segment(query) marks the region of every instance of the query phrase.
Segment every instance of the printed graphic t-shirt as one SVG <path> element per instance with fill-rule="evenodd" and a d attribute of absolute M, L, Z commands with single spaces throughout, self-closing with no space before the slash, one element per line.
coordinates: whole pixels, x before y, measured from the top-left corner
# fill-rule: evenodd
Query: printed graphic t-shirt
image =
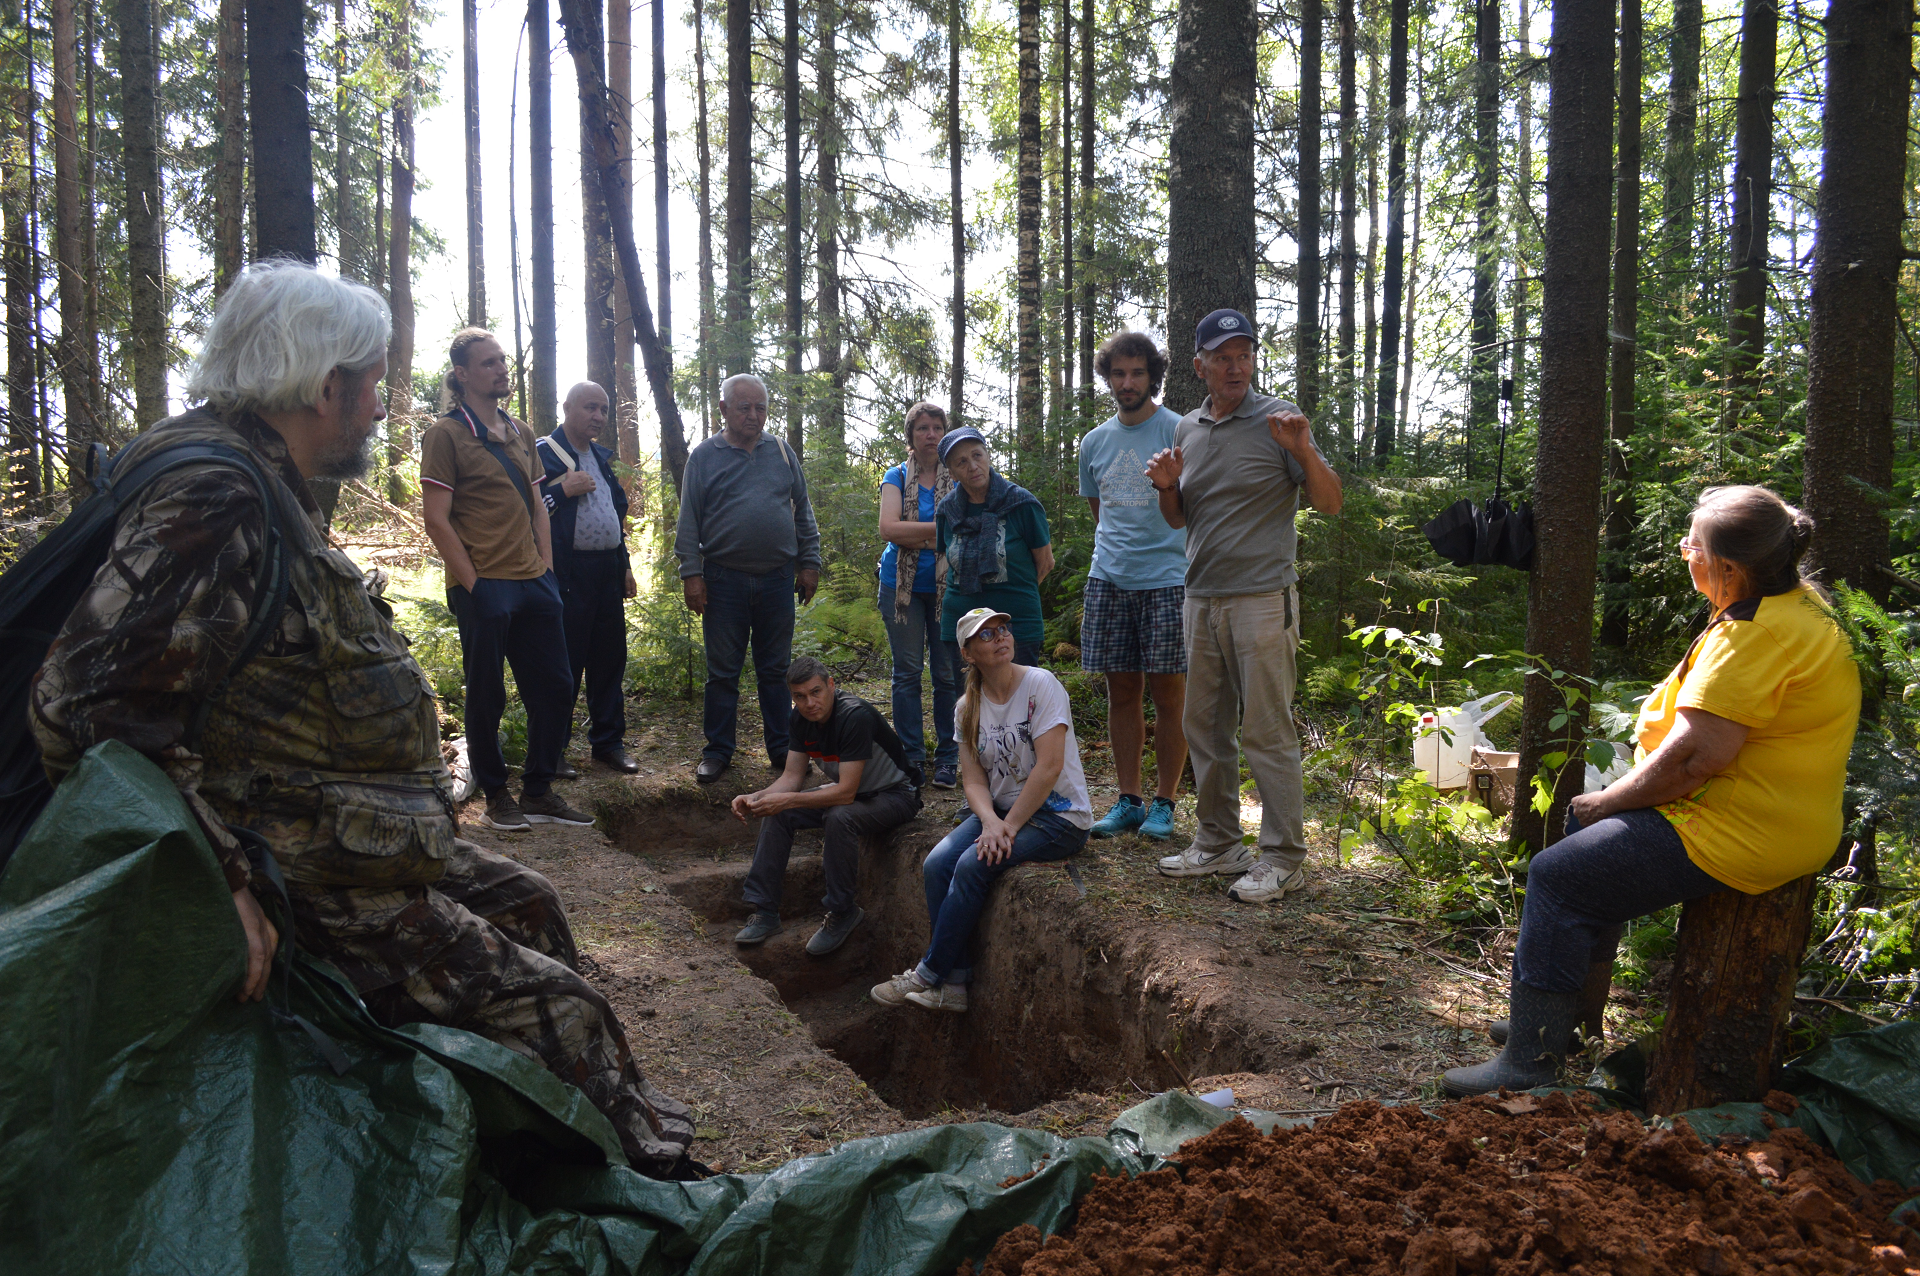
<path fill-rule="evenodd" d="M 1091 828 L 1093 818 L 1067 693 L 1056 676 L 1042 667 L 1024 667 L 1024 672 L 1007 703 L 999 706 L 985 696 L 980 707 L 977 749 L 996 807 L 1011 808 L 1036 764 L 1035 738 L 1058 725 L 1066 725 L 1063 768 L 1042 808 L 1059 814 L 1080 829 Z"/>
<path fill-rule="evenodd" d="M 1861 702 L 1860 680 L 1848 644 L 1819 596 L 1805 585 L 1783 594 L 1735 604 L 1701 635 L 1684 661 L 1644 700 L 1636 726 L 1637 763 L 1666 740 L 1681 708 L 1697 708 L 1745 725 L 1751 730 L 1731 766 L 1692 794 L 1658 807 L 1675 827 L 1693 862 L 1717 879 L 1751 895 L 1768 891 L 1818 869 L 1834 854 L 1842 829 L 1842 793 Z"/>
<path fill-rule="evenodd" d="M 935 563 L 937 553 L 929 548 L 918 551 L 913 586 L 914 593 L 932 593 L 936 591 Z M 879 582 L 882 587 L 892 589 L 897 587 L 897 565 L 901 547 L 889 541 L 884 548 L 879 567 Z M 935 488 L 928 486 L 919 486 L 915 521 L 933 523 L 935 516 Z M 890 484 L 897 490 L 903 490 L 906 484 L 905 465 L 896 465 L 883 475 L 883 484 Z"/>
<path fill-rule="evenodd" d="M 1137 426 L 1126 426 L 1114 415 L 1081 440 L 1079 451 L 1080 496 L 1099 500 L 1099 519 L 1089 574 L 1126 590 L 1160 589 L 1184 584 L 1187 567 L 1184 530 L 1171 528 L 1159 510 L 1158 494 L 1145 474 L 1146 463 L 1157 453 L 1173 446 L 1180 415 L 1163 406 Z"/>
<path fill-rule="evenodd" d="M 834 708 L 826 722 L 814 723 L 795 710 L 790 713 L 789 732 L 790 746 L 803 752 L 832 780 L 838 782 L 841 762 L 865 762 L 856 794 L 867 795 L 903 783 L 907 777 L 880 743 L 880 735 L 887 725 L 879 710 L 864 700 L 842 689 L 836 693 Z"/>

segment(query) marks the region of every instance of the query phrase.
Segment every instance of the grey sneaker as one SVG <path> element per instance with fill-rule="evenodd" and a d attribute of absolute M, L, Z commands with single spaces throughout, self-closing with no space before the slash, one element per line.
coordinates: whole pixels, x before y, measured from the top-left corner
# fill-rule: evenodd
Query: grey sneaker
<path fill-rule="evenodd" d="M 745 946 L 758 945 L 782 930 L 781 919 L 776 912 L 764 911 L 756 911 L 750 917 L 746 925 L 734 936 L 734 943 Z"/>
<path fill-rule="evenodd" d="M 849 912 L 827 913 L 822 925 L 808 941 L 806 951 L 809 956 L 820 957 L 828 955 L 840 948 L 852 932 L 865 918 L 864 910 L 857 906 Z"/>
<path fill-rule="evenodd" d="M 1245 875 L 1236 880 L 1228 891 L 1229 897 L 1238 902 L 1258 904 L 1279 902 L 1288 894 L 1302 889 L 1307 881 L 1303 868 L 1296 868 L 1291 874 L 1283 875 L 1274 865 L 1262 860 L 1251 865 Z"/>
<path fill-rule="evenodd" d="M 870 989 L 870 998 L 877 1003 L 889 1006 L 900 1006 L 905 1004 L 912 993 L 927 989 L 929 985 L 918 975 L 916 968 L 911 968 Z"/>
<path fill-rule="evenodd" d="M 1206 853 L 1193 846 L 1178 854 L 1164 857 L 1158 861 L 1158 872 L 1169 877 L 1188 877 L 1218 874 L 1237 876 L 1247 871 L 1255 862 L 1255 857 L 1243 846 L 1232 846 L 1215 853 Z"/>
<path fill-rule="evenodd" d="M 479 822 L 487 827 L 500 831 L 528 831 L 530 825 L 521 808 L 514 800 L 508 791 L 504 790 L 488 798 L 485 811 Z"/>
<path fill-rule="evenodd" d="M 522 794 L 520 807 L 528 823 L 551 823 L 590 827 L 594 822 L 593 816 L 572 807 L 550 789 L 548 792 L 537 796 Z"/>
<path fill-rule="evenodd" d="M 907 994 L 906 999 L 915 1004 L 931 1010 L 940 1010 L 963 1014 L 968 1008 L 967 984 L 944 983 L 937 987 L 920 989 Z"/>

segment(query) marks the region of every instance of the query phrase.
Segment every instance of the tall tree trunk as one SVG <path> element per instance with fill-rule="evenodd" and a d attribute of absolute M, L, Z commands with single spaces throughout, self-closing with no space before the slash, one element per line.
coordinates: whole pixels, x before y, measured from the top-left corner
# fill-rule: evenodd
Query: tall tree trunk
<path fill-rule="evenodd" d="M 213 182 L 214 234 L 214 293 L 222 296 L 244 265 L 245 170 L 247 151 L 245 106 L 246 78 L 245 0 L 220 0 L 216 38 L 216 130 L 218 142 Z"/>
<path fill-rule="evenodd" d="M 1400 360 L 1397 419 L 1403 434 L 1411 422 L 1410 406 L 1414 369 L 1415 336 L 1423 213 L 1424 177 L 1423 156 L 1427 130 L 1423 125 L 1416 130 L 1412 169 L 1412 225 L 1403 310 L 1403 352 Z M 1419 61 L 1424 48 L 1417 48 L 1415 60 Z"/>
<path fill-rule="evenodd" d="M 99 104 L 96 88 L 96 69 L 98 42 L 98 0 L 85 0 L 84 65 L 85 136 L 81 157 L 81 176 L 83 221 L 82 262 L 83 277 L 90 280 L 99 278 L 97 173 Z M 111 429 L 100 359 L 100 288 L 86 288 L 83 307 L 83 357 L 90 401 L 90 414 L 104 437 Z"/>
<path fill-rule="evenodd" d="M 657 322 L 659 341 L 670 350 L 672 342 L 670 202 L 669 140 L 666 99 L 667 95 L 664 0 L 651 0 L 650 13 L 652 138 L 653 158 L 657 296 L 658 306 Z M 632 318 L 627 318 L 627 342 L 625 356 L 630 378 L 632 349 Z M 629 160 L 628 189 L 632 188 Z"/>
<path fill-rule="evenodd" d="M 1525 651 L 1552 669 L 1583 677 L 1590 671 L 1603 452 L 1606 435 L 1608 196 L 1612 186 L 1613 0 L 1558 0 L 1551 12 L 1548 113 L 1548 207 L 1543 265 L 1542 343 L 1534 497 L 1537 543 L 1530 579 Z M 1558 686 L 1537 672 L 1526 679 L 1513 838 L 1533 851 L 1553 843 L 1560 835 L 1566 803 L 1582 788 L 1586 712 L 1571 712 Z M 1548 753 L 1565 754 L 1545 817 L 1529 801 L 1534 776 Z"/>
<path fill-rule="evenodd" d="M 1380 364 L 1373 452 L 1378 465 L 1384 467 L 1395 450 L 1395 392 L 1397 388 L 1397 363 L 1404 284 L 1404 215 L 1406 172 L 1406 96 L 1409 8 L 1408 0 L 1392 0 L 1388 81 L 1387 234 Z"/>
<path fill-rule="evenodd" d="M 333 159 L 333 209 L 336 237 L 336 270 L 349 277 L 358 273 L 357 246 L 353 226 L 354 193 L 351 172 L 351 101 L 348 87 L 346 9 L 346 0 L 334 0 L 333 11 L 334 36 L 332 49 L 334 154 Z"/>
<path fill-rule="evenodd" d="M 1083 424 L 1092 421 L 1094 408 L 1093 363 L 1095 339 L 1095 290 L 1092 275 L 1096 189 L 1095 163 L 1097 135 L 1094 42 L 1094 0 L 1082 0 L 1080 47 L 1081 64 L 1080 103 L 1080 180 L 1081 202 L 1079 250 L 1080 269 L 1080 325 L 1079 378 Z"/>
<path fill-rule="evenodd" d="M 1469 457 L 1474 433 L 1495 425 L 1500 361 L 1497 287 L 1499 259 L 1499 209 L 1498 194 L 1501 61 L 1501 0 L 1474 0 L 1476 46 L 1474 176 L 1476 218 L 1470 336 L 1469 403 L 1466 430 Z"/>
<path fill-rule="evenodd" d="M 1320 345 L 1319 316 L 1322 262 L 1321 225 L 1322 37 L 1323 17 L 1321 0 L 1301 0 L 1300 37 L 1300 89 L 1298 123 L 1298 200 L 1295 400 L 1310 417 L 1318 410 Z"/>
<path fill-rule="evenodd" d="M 681 417 L 673 392 L 671 363 L 654 323 L 645 276 L 641 267 L 634 233 L 630 190 L 622 184 L 620 158 L 608 106 L 608 89 L 601 67 L 592 54 L 601 43 L 600 9 L 588 0 L 560 0 L 561 17 L 575 69 L 579 96 L 587 104 L 582 123 L 592 140 L 598 163 L 596 174 L 613 230 L 620 279 L 627 290 L 643 362 L 661 426 L 662 456 L 677 491 L 689 452 Z"/>
<path fill-rule="evenodd" d="M 550 433 L 556 424 L 557 397 L 557 320 L 555 281 L 552 149 L 551 17 L 547 0 L 529 0 L 529 121 L 531 268 L 531 353 L 526 405 L 527 419 L 538 434 Z"/>
<path fill-rule="evenodd" d="M 1641 164 L 1642 20 L 1640 0 L 1620 0 L 1620 49 L 1616 197 L 1613 274 L 1613 316 L 1611 328 L 1611 443 L 1608 466 L 1611 495 L 1605 526 L 1607 602 L 1602 614 L 1599 639 L 1604 646 L 1624 649 L 1629 639 L 1629 609 L 1626 596 L 1631 577 L 1629 560 L 1636 518 L 1628 443 L 1636 429 L 1635 396 L 1637 346 Z"/>
<path fill-rule="evenodd" d="M 1665 248 L 1670 270 L 1685 270 L 1692 266 L 1697 163 L 1697 142 L 1703 14 L 1702 0 L 1673 0 L 1669 50 L 1670 76 L 1665 131 L 1663 210 Z"/>
<path fill-rule="evenodd" d="M 583 99 L 578 103 L 582 121 L 579 133 L 579 157 L 581 178 L 586 378 L 612 395 L 615 388 L 615 352 L 616 324 L 614 295 L 618 288 L 609 216 L 599 188 L 594 150 L 585 122 L 590 103 Z M 601 46 L 589 52 L 604 77 L 605 47 Z M 614 442 L 615 421 L 611 413 L 601 443 Z"/>
<path fill-rule="evenodd" d="M 1519 0 L 1518 52 L 1522 73 L 1517 79 L 1517 127 L 1514 238 L 1515 248 L 1515 283 L 1512 331 L 1511 391 L 1506 396 L 1511 414 L 1513 402 L 1524 402 L 1531 260 L 1527 247 L 1532 233 L 1534 176 L 1533 159 L 1533 114 L 1534 76 L 1530 40 L 1530 0 Z"/>
<path fill-rule="evenodd" d="M 53 138 L 55 157 L 55 249 L 61 329 L 55 356 L 64 392 L 64 413 L 70 482 L 79 483 L 84 474 L 87 444 L 104 439 L 93 413 L 92 377 L 85 352 L 86 294 L 93 285 L 85 273 L 78 109 L 77 29 L 72 0 L 51 0 Z"/>
<path fill-rule="evenodd" d="M 1072 89 L 1074 64 L 1071 0 L 1059 0 L 1059 39 L 1061 58 L 1059 109 L 1062 130 L 1059 156 L 1062 217 L 1060 227 L 1061 293 L 1061 348 L 1062 380 L 1067 390 L 1062 434 L 1063 456 L 1070 459 L 1079 435 L 1074 373 L 1076 368 L 1078 301 L 1075 277 L 1075 184 L 1074 149 L 1075 115 Z"/>
<path fill-rule="evenodd" d="M 522 297 L 522 273 L 517 219 L 518 193 L 516 156 L 518 152 L 518 95 L 520 62 L 528 24 L 523 22 L 514 60 L 510 96 L 507 156 L 509 243 L 509 275 L 514 345 L 514 383 L 515 413 L 522 419 L 526 418 L 526 385 L 528 360 L 524 343 Z M 376 165 L 376 183 L 380 171 Z"/>
<path fill-rule="evenodd" d="M 751 8 L 747 0 L 725 0 L 727 53 L 727 151 L 726 246 L 727 267 L 725 337 L 721 364 L 727 374 L 751 371 L 755 346 L 751 309 L 753 103 Z"/>
<path fill-rule="evenodd" d="M 799 0 L 784 0 L 782 57 L 785 164 L 784 286 L 785 292 L 784 333 L 788 445 L 803 455 L 805 439 L 802 386 L 803 268 L 801 222 L 802 178 L 800 159 L 800 103 Z"/>
<path fill-rule="evenodd" d="M 633 189 L 633 59 L 632 0 L 606 0 L 608 82 L 610 119 L 621 164 L 619 179 L 629 191 Z M 629 467 L 638 465 L 637 385 L 634 363 L 633 322 L 624 287 L 612 289 L 614 328 L 612 346 L 613 382 L 605 386 L 611 406 L 608 429 L 616 453 Z M 655 2 L 649 6 L 657 13 L 661 6 Z M 583 165 L 587 149 L 583 146 Z"/>
<path fill-rule="evenodd" d="M 1809 342 L 1804 501 L 1816 524 L 1810 555 L 1817 573 L 1825 582 L 1845 581 L 1882 602 L 1888 593 L 1889 527 L 1884 503 L 1868 498 L 1862 487 L 1889 494 L 1892 487 L 1892 419 L 1897 285 L 1903 253 L 1901 226 L 1909 124 L 1910 8 L 1903 0 L 1832 0 L 1827 11 L 1828 58 L 1823 123 L 1824 152 L 1818 199 Z"/>
<path fill-rule="evenodd" d="M 37 461 L 36 361 L 34 336 L 37 310 L 35 270 L 37 260 L 29 236 L 29 175 L 25 163 L 33 130 L 34 106 L 30 65 L 30 32 L 20 0 L 5 0 L 5 28 L 22 33 L 19 39 L 0 40 L 0 85 L 9 93 L 9 135 L 0 141 L 0 216 L 5 240 L 0 255 L 4 262 L 7 363 L 7 480 L 13 497 L 32 497 L 40 492 L 40 471 Z"/>
<path fill-rule="evenodd" d="M 159 127 L 157 63 L 153 8 L 148 0 L 118 0 L 119 57 L 122 97 L 121 125 L 126 196 L 126 227 L 129 304 L 129 343 L 134 366 L 136 427 L 145 429 L 167 413 L 167 309 L 162 251 L 163 204 L 158 149 Z M 312 260 L 311 190 L 307 192 L 308 223 L 307 260 Z M 304 114 L 304 71 L 302 67 L 300 104 Z M 255 46 L 273 38 L 263 31 Z"/>
<path fill-rule="evenodd" d="M 966 260 L 967 254 L 962 181 L 964 152 L 961 107 L 961 56 L 964 34 L 963 28 L 964 0 L 948 0 L 947 150 L 949 162 L 952 295 L 951 303 L 952 351 L 949 394 L 950 420 L 955 427 L 965 422 L 967 300 L 966 295 Z"/>
<path fill-rule="evenodd" d="M 1337 411 L 1342 454 L 1350 459 L 1354 453 L 1355 353 L 1355 292 L 1357 271 L 1355 130 L 1357 125 L 1357 94 L 1356 17 L 1354 0 L 1339 0 L 1338 22 L 1339 42 L 1339 133 L 1338 161 L 1340 246 L 1339 251 L 1339 312 L 1336 363 Z"/>
<path fill-rule="evenodd" d="M 305 42 L 305 9 L 302 0 L 246 0 L 245 11 L 255 227 L 254 258 L 286 256 L 310 263 L 318 261 Z M 128 57 L 124 45 L 129 22 L 144 24 L 151 59 L 151 22 L 132 11 L 147 7 L 147 0 L 118 0 L 123 44 L 123 65 Z M 153 259 L 158 262 L 157 231 Z M 130 206 L 129 236 L 133 234 Z"/>
<path fill-rule="evenodd" d="M 1760 360 L 1764 355 L 1773 153 L 1773 105 L 1775 96 L 1778 15 L 1777 0 L 1745 0 L 1741 28 L 1733 190 L 1733 216 L 1729 257 L 1732 400 L 1730 416 L 1753 402 Z"/>
<path fill-rule="evenodd" d="M 699 354 L 702 434 L 706 433 L 717 416 L 717 406 L 714 401 L 717 391 L 715 347 L 715 281 L 712 227 L 711 177 L 712 171 L 705 55 L 704 10 L 703 0 L 693 0 L 697 113 L 696 122 L 696 153 L 698 169 L 699 209 L 698 273 L 699 277 Z"/>
<path fill-rule="evenodd" d="M 1376 32 L 1369 44 L 1368 116 L 1363 136 L 1367 160 L 1367 186 L 1368 238 L 1363 268 L 1364 348 L 1362 374 L 1359 385 L 1362 417 L 1360 440 L 1355 452 L 1355 460 L 1371 454 L 1375 424 L 1378 339 L 1377 286 L 1381 215 L 1379 173 L 1379 147 L 1381 120 L 1380 59 Z"/>
<path fill-rule="evenodd" d="M 1042 129 L 1040 111 L 1039 0 L 1019 0 L 1017 37 L 1018 53 L 1018 130 L 1016 220 L 1017 234 L 1017 303 L 1016 406 L 1018 450 L 1027 457 L 1037 457 L 1043 445 L 1044 412 L 1040 336 L 1042 177 Z"/>
<path fill-rule="evenodd" d="M 372 167 L 374 186 L 374 201 L 372 222 L 369 231 L 369 260 L 371 267 L 368 283 L 377 291 L 385 292 L 387 287 L 388 210 L 387 205 L 386 116 L 384 111 L 376 111 L 374 121 L 375 130 Z"/>
<path fill-rule="evenodd" d="M 819 429 L 829 456 L 845 456 L 845 391 L 847 378 L 842 341 L 841 283 L 839 258 L 840 196 L 839 157 L 843 142 L 838 90 L 837 29 L 838 14 L 835 0 L 822 0 L 818 12 L 818 48 L 816 53 L 817 141 L 818 153 L 816 231 L 816 301 L 819 364 L 828 381 L 818 412 Z"/>
<path fill-rule="evenodd" d="M 467 324 L 483 328 L 488 322 L 486 294 L 482 188 L 483 173 L 480 132 L 480 82 L 477 25 L 477 0 L 462 0 L 463 46 L 462 77 L 466 190 L 467 284 Z"/>
<path fill-rule="evenodd" d="M 411 0 L 401 0 L 394 12 L 393 65 L 398 83 L 393 110 L 392 206 L 388 270 L 393 325 L 388 354 L 388 498 L 396 505 L 403 505 L 409 497 L 399 471 L 411 446 L 412 416 L 415 408 L 412 373 L 415 339 L 415 312 L 411 289 L 411 205 L 415 184 L 414 90 L 415 80 L 412 61 Z"/>
<path fill-rule="evenodd" d="M 1252 0 L 1182 0 L 1170 84 L 1169 230 L 1167 331 L 1171 357 L 1183 363 L 1199 320 L 1216 308 L 1230 307 L 1254 317 L 1256 240 L 1254 156 L 1257 18 Z M 1201 383 L 1183 368 L 1170 369 L 1165 398 L 1168 406 L 1183 413 L 1197 406 L 1205 395 Z"/>

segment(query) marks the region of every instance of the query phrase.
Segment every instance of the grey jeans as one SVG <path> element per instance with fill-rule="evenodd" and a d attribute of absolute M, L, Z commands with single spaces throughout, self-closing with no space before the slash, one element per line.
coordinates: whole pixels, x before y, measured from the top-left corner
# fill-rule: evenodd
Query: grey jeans
<path fill-rule="evenodd" d="M 905 783 L 857 798 L 851 803 L 832 807 L 791 809 L 762 819 L 751 868 L 743 886 L 743 897 L 755 911 L 778 912 L 795 833 L 801 829 L 824 828 L 825 909 L 834 913 L 850 912 L 855 906 L 859 839 L 866 834 L 883 833 L 916 817 L 921 805 L 919 794 Z"/>
<path fill-rule="evenodd" d="M 1292 712 L 1299 631 L 1297 585 L 1274 593 L 1220 597 L 1187 597 L 1183 606 L 1188 665 L 1184 725 L 1194 770 L 1198 829 L 1193 846 L 1205 854 L 1215 854 L 1241 844 L 1239 758 L 1243 750 L 1263 806 L 1257 852 L 1285 877 L 1305 860 L 1301 747 Z"/>

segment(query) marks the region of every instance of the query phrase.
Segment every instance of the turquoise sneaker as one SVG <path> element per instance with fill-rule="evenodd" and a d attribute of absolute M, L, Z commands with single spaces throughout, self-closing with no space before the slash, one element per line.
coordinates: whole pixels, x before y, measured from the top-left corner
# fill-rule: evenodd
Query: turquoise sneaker
<path fill-rule="evenodd" d="M 1146 816 L 1139 829 L 1142 836 L 1155 840 L 1165 840 L 1171 836 L 1174 830 L 1175 807 L 1173 802 L 1163 797 L 1155 797 L 1148 808 Z"/>
<path fill-rule="evenodd" d="M 1147 818 L 1147 810 L 1138 797 L 1123 794 L 1110 808 L 1104 817 L 1090 828 L 1089 836 L 1095 838 L 1111 837 L 1141 827 Z"/>

